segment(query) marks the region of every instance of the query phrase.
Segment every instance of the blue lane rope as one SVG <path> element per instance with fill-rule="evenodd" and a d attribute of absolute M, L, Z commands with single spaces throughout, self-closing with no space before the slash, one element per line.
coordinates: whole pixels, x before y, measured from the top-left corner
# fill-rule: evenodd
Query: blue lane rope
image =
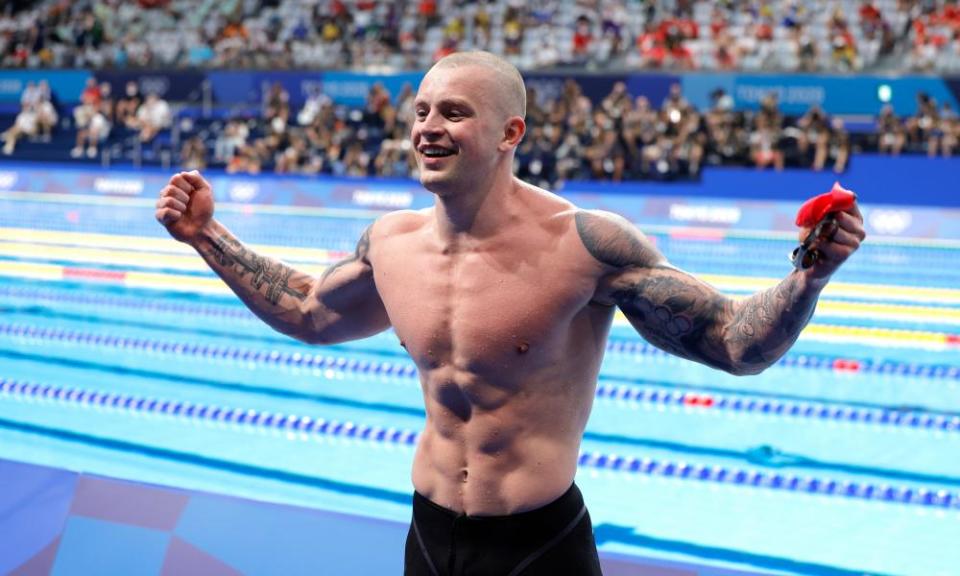
<path fill-rule="evenodd" d="M 364 440 L 374 442 L 411 446 L 416 444 L 420 434 L 411 430 L 253 410 L 150 398 L 4 379 L 0 379 L 0 393 L 84 405 L 121 409 L 208 421 L 303 433 Z M 960 509 L 960 494 L 941 489 L 843 481 L 834 479 L 765 472 L 751 469 L 702 465 L 596 452 L 581 452 L 577 460 L 580 467 L 679 479 L 865 500 L 872 500 L 898 504 Z"/>
<path fill-rule="evenodd" d="M 926 411 L 840 406 L 812 401 L 807 402 L 787 401 L 733 394 L 701 393 L 601 383 L 597 387 L 596 397 L 638 403 L 649 403 L 661 405 L 676 405 L 689 407 L 810 419 L 827 420 L 910 428 L 936 429 L 948 432 L 960 432 L 960 416 Z"/>
<path fill-rule="evenodd" d="M 801 418 L 956 432 L 960 431 L 960 416 L 926 411 L 836 406 L 817 402 L 778 401 L 767 398 L 752 398 L 747 395 L 710 393 L 706 394 L 635 386 L 602 384 L 596 390 L 597 397 L 638 403 L 681 406 Z M 154 352 L 166 353 L 220 360 L 250 362 L 261 364 L 309 369 L 327 369 L 339 372 L 408 378 L 416 378 L 419 372 L 412 363 L 367 360 L 346 356 L 322 355 L 274 350 L 269 351 L 229 346 L 216 346 L 111 336 L 62 329 L 13 324 L 0 324 L 0 335 Z"/>
<path fill-rule="evenodd" d="M 146 302 L 142 299 L 120 297 L 94 294 L 76 293 L 65 293 L 49 289 L 43 290 L 14 287 L 0 287 L 0 295 L 26 299 L 34 301 L 63 302 L 88 306 L 104 306 L 129 309 L 140 311 L 154 311 L 167 313 L 188 314 L 197 316 L 238 318 L 243 319 L 257 320 L 256 316 L 245 308 L 226 304 L 222 305 L 201 305 L 189 303 L 171 302 L 152 300 Z"/>

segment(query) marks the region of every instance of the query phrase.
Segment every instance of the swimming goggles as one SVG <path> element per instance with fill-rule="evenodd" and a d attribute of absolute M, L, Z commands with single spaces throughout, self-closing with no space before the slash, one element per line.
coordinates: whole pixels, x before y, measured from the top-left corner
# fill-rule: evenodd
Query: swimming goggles
<path fill-rule="evenodd" d="M 831 240 L 837 232 L 839 225 L 836 219 L 836 213 L 834 212 L 826 215 L 808 235 L 800 245 L 793 250 L 789 258 L 796 269 L 801 270 L 806 270 L 813 266 L 821 256 L 815 245 L 819 239 Z"/>

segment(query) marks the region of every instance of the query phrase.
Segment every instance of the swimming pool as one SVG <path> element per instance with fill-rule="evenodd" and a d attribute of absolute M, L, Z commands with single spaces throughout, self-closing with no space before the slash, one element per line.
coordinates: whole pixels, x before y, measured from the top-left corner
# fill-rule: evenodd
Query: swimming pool
<path fill-rule="evenodd" d="M 802 574 L 951 574 L 960 563 L 960 393 L 960 269 L 960 247 L 949 244 L 872 241 L 863 247 L 826 292 L 811 326 L 782 362 L 759 376 L 737 378 L 667 356 L 646 345 L 621 318 L 614 325 L 582 451 L 578 481 L 589 503 L 601 552 L 658 557 L 719 566 Z M 410 462 L 424 415 L 415 370 L 390 332 L 358 342 L 321 348 L 306 346 L 270 331 L 231 297 L 195 254 L 167 238 L 152 216 L 152 201 L 8 194 L 0 198 L 0 413 L 0 458 L 400 521 L 409 519 Z M 223 205 L 217 214 L 240 238 L 315 273 L 351 249 L 373 213 Z M 672 261 L 734 295 L 750 293 L 786 273 L 792 240 L 775 234 L 747 233 L 705 238 L 662 227 L 646 229 Z"/>

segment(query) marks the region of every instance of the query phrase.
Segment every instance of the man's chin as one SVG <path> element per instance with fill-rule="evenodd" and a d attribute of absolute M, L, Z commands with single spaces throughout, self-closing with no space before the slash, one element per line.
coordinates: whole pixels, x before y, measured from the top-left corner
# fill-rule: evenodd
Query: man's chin
<path fill-rule="evenodd" d="M 436 172 L 421 172 L 420 179 L 421 185 L 428 191 L 436 195 L 441 197 L 449 195 L 454 188 L 453 183 L 447 176 Z"/>

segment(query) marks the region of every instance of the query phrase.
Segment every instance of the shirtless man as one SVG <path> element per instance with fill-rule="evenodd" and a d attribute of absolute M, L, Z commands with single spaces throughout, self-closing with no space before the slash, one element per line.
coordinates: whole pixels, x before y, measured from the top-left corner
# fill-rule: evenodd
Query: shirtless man
<path fill-rule="evenodd" d="M 412 138 L 423 186 L 436 196 L 433 208 L 385 214 L 366 230 L 352 255 L 314 278 L 251 251 L 214 219 L 211 187 L 197 172 L 179 172 L 162 190 L 155 215 L 176 239 L 190 244 L 256 314 L 275 329 L 309 343 L 328 344 L 366 337 L 392 327 L 419 370 L 427 416 L 413 462 L 414 512 L 407 540 L 406 575 L 471 574 L 600 574 L 590 520 L 574 481 L 580 443 L 591 407 L 609 329 L 618 306 L 645 339 L 674 354 L 736 374 L 756 374 L 771 365 L 791 346 L 813 313 L 820 290 L 865 237 L 858 208 L 839 215 L 839 230 L 829 239 L 818 240 L 820 257 L 810 269 L 793 271 L 777 286 L 737 303 L 669 264 L 650 241 L 623 218 L 609 213 L 579 210 L 565 200 L 513 177 L 513 154 L 525 133 L 525 92 L 522 78 L 514 67 L 487 53 L 458 53 L 442 59 L 425 75 L 416 98 Z"/>

